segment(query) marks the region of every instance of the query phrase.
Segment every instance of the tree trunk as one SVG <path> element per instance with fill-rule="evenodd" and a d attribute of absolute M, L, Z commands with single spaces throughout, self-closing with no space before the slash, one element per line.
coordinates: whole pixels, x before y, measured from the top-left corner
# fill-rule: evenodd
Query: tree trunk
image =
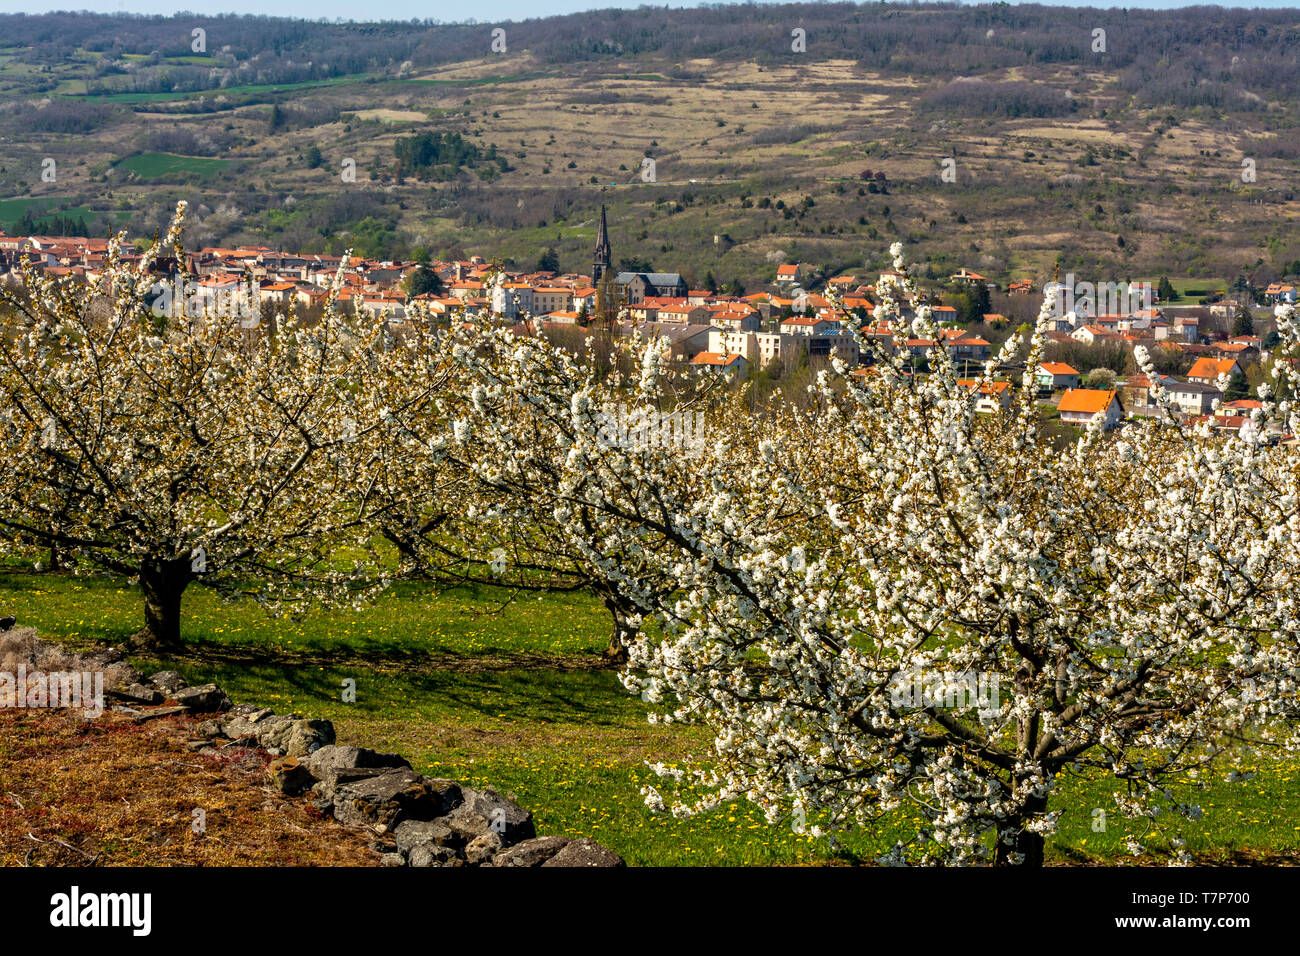
<path fill-rule="evenodd" d="M 139 578 L 144 600 L 145 626 L 133 636 L 132 643 L 141 648 L 155 650 L 177 649 L 180 645 L 180 615 L 183 592 L 194 577 L 189 557 L 177 560 L 148 560 L 141 565 Z"/>
<path fill-rule="evenodd" d="M 621 666 L 627 662 L 628 656 L 627 646 L 637 636 L 637 629 L 629 623 L 623 607 L 616 599 L 607 597 L 604 602 L 613 620 L 611 639 L 602 655 L 606 662 L 613 666 Z"/>
<path fill-rule="evenodd" d="M 1010 856 L 1014 853 L 1023 856 L 1018 865 L 1025 867 L 1042 867 L 1044 862 L 1045 838 L 1043 834 L 1032 832 L 1025 828 L 1026 824 L 1046 810 L 1047 798 L 1031 798 L 1025 802 L 1023 813 L 998 828 L 994 862 L 995 866 L 1013 866 Z"/>

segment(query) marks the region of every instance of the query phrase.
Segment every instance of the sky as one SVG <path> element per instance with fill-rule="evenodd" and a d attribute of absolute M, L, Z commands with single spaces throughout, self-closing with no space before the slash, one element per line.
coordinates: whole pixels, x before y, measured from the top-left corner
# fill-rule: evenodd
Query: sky
<path fill-rule="evenodd" d="M 442 0 L 269 0 L 0 0 L 0 12 L 38 13 L 59 10 L 86 10 L 99 13 L 123 12 L 168 15 L 180 12 L 192 12 L 207 15 L 230 13 L 294 17 L 311 19 L 390 20 L 431 19 L 444 22 L 461 22 L 472 19 L 481 22 L 501 22 L 613 7 L 634 8 L 645 4 L 645 0 L 482 0 L 470 5 Z M 1046 5 L 1112 7 L 1161 9 L 1197 5 L 1186 0 L 1052 0 L 1041 0 Z M 1231 0 L 1217 5 L 1240 7 L 1292 8 L 1300 7 L 1300 0 Z M 672 0 L 664 5 L 677 8 L 699 4 Z"/>

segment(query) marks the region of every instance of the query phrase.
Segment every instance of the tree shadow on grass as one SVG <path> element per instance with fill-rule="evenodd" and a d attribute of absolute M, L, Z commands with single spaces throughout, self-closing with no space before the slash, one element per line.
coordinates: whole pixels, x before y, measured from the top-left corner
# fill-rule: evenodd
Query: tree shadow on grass
<path fill-rule="evenodd" d="M 481 652 L 470 654 L 397 645 L 392 643 L 362 649 L 341 645 L 330 647 L 315 646 L 303 649 L 274 645 L 229 642 L 191 633 L 185 636 L 183 647 L 167 655 L 167 659 L 179 664 L 274 665 L 289 667 L 353 667 L 381 666 L 387 669 L 422 672 L 432 670 L 472 673 L 530 668 L 543 668 L 566 672 L 608 670 L 612 666 L 600 654 L 548 654 L 486 648 Z"/>
<path fill-rule="evenodd" d="M 351 713 L 373 718 L 411 714 L 417 719 L 435 721 L 449 716 L 490 718 L 536 724 L 623 725 L 642 722 L 640 705 L 621 687 L 613 671 L 589 669 L 562 670 L 543 667 L 460 670 L 443 669 L 383 671 L 316 666 L 304 667 L 281 663 L 199 662 L 182 667 L 192 679 L 216 682 L 235 700 L 276 708 L 271 694 L 292 698 L 298 711 L 311 710 L 303 716 L 345 719 Z M 343 703 L 341 692 L 344 680 L 356 681 L 356 703 Z"/>

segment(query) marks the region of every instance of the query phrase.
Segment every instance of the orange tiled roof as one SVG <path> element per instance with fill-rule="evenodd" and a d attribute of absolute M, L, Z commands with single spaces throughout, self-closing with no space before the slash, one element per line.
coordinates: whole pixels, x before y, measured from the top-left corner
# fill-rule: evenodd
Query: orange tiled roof
<path fill-rule="evenodd" d="M 1093 415 L 1107 410 L 1116 396 L 1114 390 L 1070 389 L 1064 393 L 1057 411 L 1066 412 L 1083 413 Z"/>
<path fill-rule="evenodd" d="M 692 359 L 692 364 L 697 365 L 706 365 L 724 367 L 732 364 L 743 357 L 738 353 L 727 354 L 710 352 L 701 352 Z"/>
<path fill-rule="evenodd" d="M 1011 383 L 1006 381 L 994 381 L 990 382 L 985 382 L 980 389 L 981 394 L 1000 395 L 1010 388 Z M 959 379 L 958 384 L 969 389 L 974 389 L 976 385 L 976 380 L 972 379 Z"/>
<path fill-rule="evenodd" d="M 1235 359 L 1216 359 L 1208 357 L 1198 358 L 1188 373 L 1188 378 L 1216 379 L 1223 374 L 1230 374 L 1232 369 L 1236 364 Z"/>

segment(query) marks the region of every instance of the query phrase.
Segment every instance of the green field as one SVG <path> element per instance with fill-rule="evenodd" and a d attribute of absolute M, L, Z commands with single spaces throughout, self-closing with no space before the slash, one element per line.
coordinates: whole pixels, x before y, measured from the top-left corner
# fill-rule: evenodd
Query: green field
<path fill-rule="evenodd" d="M 135 173 L 144 179 L 149 179 L 178 174 L 196 174 L 206 177 L 226 169 L 230 164 L 231 160 L 188 157 L 165 153 L 140 153 L 122 160 L 117 165 L 118 169 Z"/>
<path fill-rule="evenodd" d="M 18 198 L 0 199 L 0 222 L 18 221 L 30 207 L 34 213 L 52 211 L 51 207 L 64 200 L 53 197 L 46 198 Z"/>
<path fill-rule="evenodd" d="M 230 96 L 300 90 L 317 87 L 328 87 L 361 82 L 369 82 L 376 79 L 369 74 L 351 74 L 323 80 L 281 84 L 259 84 L 193 91 L 93 93 L 75 97 L 128 104 L 132 103 L 165 102 L 208 96 Z"/>
<path fill-rule="evenodd" d="M 29 209 L 41 220 L 53 214 L 73 219 L 85 219 L 88 223 L 100 216 L 104 216 L 123 224 L 131 218 L 131 211 L 115 210 L 110 212 L 96 211 L 83 204 L 67 205 L 71 200 L 66 198 L 54 197 L 30 198 L 31 197 L 0 199 L 0 227 L 16 224 Z"/>
<path fill-rule="evenodd" d="M 502 788 L 535 812 L 539 832 L 592 836 L 637 865 L 768 864 L 868 861 L 896 840 L 913 832 L 920 817 L 906 813 L 848 837 L 839 850 L 764 821 L 756 809 L 744 803 L 687 821 L 648 812 L 638 790 L 654 779 L 645 761 L 677 762 L 709 753 L 709 738 L 697 728 L 647 726 L 643 704 L 620 688 L 615 673 L 599 666 L 608 626 L 602 607 L 583 595 L 534 596 L 504 609 L 500 592 L 463 590 L 437 595 L 421 585 L 401 585 L 364 610 L 315 611 L 301 621 L 270 620 L 248 600 L 228 604 L 198 589 L 186 596 L 185 654 L 168 662 L 136 659 L 137 667 L 173 664 L 192 681 L 215 680 L 238 700 L 333 720 L 341 741 L 404 753 L 421 772 Z M 1190 780 L 1175 788 L 1176 797 L 1203 807 L 1200 821 L 1162 820 L 1165 835 L 1181 835 L 1199 859 L 1216 861 L 1300 853 L 1300 799 L 1296 764 L 1262 764 L 1257 777 L 1244 785 Z M 0 574 L 0 614 L 15 614 L 20 622 L 75 645 L 120 641 L 140 625 L 139 595 L 127 584 L 102 579 Z M 1062 830 L 1049 844 L 1049 862 L 1137 862 L 1123 851 L 1129 823 L 1115 811 L 1106 780 L 1068 779 L 1054 805 L 1062 812 Z M 1108 809 L 1108 828 L 1101 834 L 1092 830 L 1093 808 Z M 357 703 L 340 701 L 343 680 L 357 682 Z"/>
<path fill-rule="evenodd" d="M 1180 304 L 1201 304 L 1205 298 L 1215 294 L 1222 295 L 1226 294 L 1229 284 L 1228 280 L 1221 278 L 1187 277 L 1180 278 L 1170 277 L 1169 281 L 1180 298 L 1176 301 Z M 1153 289 L 1157 287 L 1159 278 L 1141 281 L 1149 281 Z"/>

